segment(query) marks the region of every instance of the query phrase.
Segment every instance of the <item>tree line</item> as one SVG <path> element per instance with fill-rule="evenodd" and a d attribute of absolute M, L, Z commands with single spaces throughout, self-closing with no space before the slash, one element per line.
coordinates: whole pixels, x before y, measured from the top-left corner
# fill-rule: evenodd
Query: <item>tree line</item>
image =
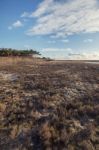
<path fill-rule="evenodd" d="M 42 55 L 37 51 L 32 49 L 26 50 L 20 50 L 9 48 L 0 48 L 0 56 L 4 57 L 7 56 L 27 56 L 38 55 Z"/>

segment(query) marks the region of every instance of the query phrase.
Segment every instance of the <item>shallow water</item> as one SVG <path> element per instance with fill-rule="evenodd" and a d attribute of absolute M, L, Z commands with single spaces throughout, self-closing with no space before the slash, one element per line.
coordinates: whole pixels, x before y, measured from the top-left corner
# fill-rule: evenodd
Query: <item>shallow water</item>
<path fill-rule="evenodd" d="M 93 62 L 89 61 L 91 62 L 84 62 L 86 63 L 97 64 L 99 64 L 99 62 Z"/>

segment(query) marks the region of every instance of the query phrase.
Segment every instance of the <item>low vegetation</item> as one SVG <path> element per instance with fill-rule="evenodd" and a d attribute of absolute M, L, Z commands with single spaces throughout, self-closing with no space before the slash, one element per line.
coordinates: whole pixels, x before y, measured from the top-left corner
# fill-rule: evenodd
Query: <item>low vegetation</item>
<path fill-rule="evenodd" d="M 28 50 L 19 50 L 8 48 L 0 48 L 0 56 L 4 57 L 7 56 L 27 56 L 36 55 L 40 55 L 40 53 L 32 49 Z"/>
<path fill-rule="evenodd" d="M 91 64 L 87 64 L 83 62 L 71 61 L 47 61 L 44 59 L 33 59 L 27 58 L 23 59 L 17 58 L 15 62 L 15 58 L 7 59 L 5 65 L 5 58 L 2 58 L 2 63 L 0 63 L 0 149 L 3 150 L 67 150 L 99 150 L 99 65 Z"/>

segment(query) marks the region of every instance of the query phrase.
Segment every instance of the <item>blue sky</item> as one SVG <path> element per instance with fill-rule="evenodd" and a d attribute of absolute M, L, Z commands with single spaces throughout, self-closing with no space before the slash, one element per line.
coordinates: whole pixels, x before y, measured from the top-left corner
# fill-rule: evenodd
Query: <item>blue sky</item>
<path fill-rule="evenodd" d="M 38 50 L 44 56 L 59 59 L 99 59 L 99 4 L 98 0 L 0 0 L 0 47 L 8 47 L 19 49 L 27 49 L 32 48 Z"/>

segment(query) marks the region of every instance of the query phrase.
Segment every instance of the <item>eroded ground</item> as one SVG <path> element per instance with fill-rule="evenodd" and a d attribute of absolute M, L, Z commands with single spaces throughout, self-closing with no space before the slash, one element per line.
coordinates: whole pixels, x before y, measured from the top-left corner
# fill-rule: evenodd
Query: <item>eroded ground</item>
<path fill-rule="evenodd" d="M 88 64 L 81 62 L 56 62 L 40 60 L 25 59 L 25 58 L 21 60 L 17 58 L 17 60 L 13 59 L 9 60 L 5 59 L 1 61 L 0 66 L 0 150 L 98 150 L 99 148 L 99 65 L 92 64 Z"/>

